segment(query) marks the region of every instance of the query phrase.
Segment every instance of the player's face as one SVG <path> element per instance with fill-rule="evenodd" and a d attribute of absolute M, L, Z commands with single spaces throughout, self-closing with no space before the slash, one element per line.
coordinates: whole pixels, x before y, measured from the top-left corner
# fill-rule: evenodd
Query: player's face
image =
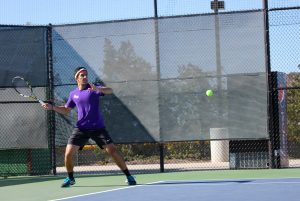
<path fill-rule="evenodd" d="M 79 73 L 77 80 L 79 84 L 87 84 L 88 83 L 88 79 L 87 75 L 88 77 L 87 71 L 83 71 Z"/>

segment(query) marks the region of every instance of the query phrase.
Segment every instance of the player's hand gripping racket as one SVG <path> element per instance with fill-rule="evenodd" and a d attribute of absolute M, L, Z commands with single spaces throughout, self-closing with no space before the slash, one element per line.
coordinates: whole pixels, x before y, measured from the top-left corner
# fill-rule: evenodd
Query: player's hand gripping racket
<path fill-rule="evenodd" d="M 31 84 L 22 77 L 18 76 L 17 76 L 12 79 L 12 83 L 15 90 L 20 95 L 26 98 L 29 98 L 38 101 L 41 105 L 45 104 L 42 100 L 38 99 L 36 95 L 33 92 Z"/>

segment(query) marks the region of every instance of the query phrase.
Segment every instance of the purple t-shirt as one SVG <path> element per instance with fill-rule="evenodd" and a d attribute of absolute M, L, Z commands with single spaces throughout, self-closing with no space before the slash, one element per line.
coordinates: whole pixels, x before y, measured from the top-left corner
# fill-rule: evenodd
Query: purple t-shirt
<path fill-rule="evenodd" d="M 65 106 L 71 108 L 77 107 L 78 116 L 78 120 L 76 124 L 76 127 L 82 129 L 95 129 L 104 128 L 105 126 L 103 117 L 99 103 L 100 99 L 100 95 L 101 96 L 105 95 L 102 93 L 97 91 L 89 90 L 87 89 L 91 86 L 87 85 L 86 89 L 80 90 L 77 88 L 74 90 L 70 92 L 69 98 Z"/>

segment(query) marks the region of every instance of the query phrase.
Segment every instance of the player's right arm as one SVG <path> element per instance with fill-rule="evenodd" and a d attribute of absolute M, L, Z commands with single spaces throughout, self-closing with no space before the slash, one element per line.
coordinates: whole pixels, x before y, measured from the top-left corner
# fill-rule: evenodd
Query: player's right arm
<path fill-rule="evenodd" d="M 72 92 L 71 92 L 68 99 L 67 103 L 63 106 L 57 106 L 47 103 L 43 104 L 42 107 L 47 110 L 52 110 L 61 114 L 65 115 L 69 114 L 72 109 L 73 108 L 74 108 L 76 104 L 75 103 L 72 98 L 73 96 Z"/>
<path fill-rule="evenodd" d="M 53 110 L 56 112 L 58 112 L 58 113 L 66 115 L 69 114 L 72 109 L 73 108 L 71 108 L 64 106 L 53 106 L 52 109 Z"/>
<path fill-rule="evenodd" d="M 46 103 L 42 106 L 47 110 L 52 110 L 61 114 L 65 115 L 69 114 L 72 109 L 73 108 L 71 108 L 64 106 L 55 106 L 51 104 Z"/>

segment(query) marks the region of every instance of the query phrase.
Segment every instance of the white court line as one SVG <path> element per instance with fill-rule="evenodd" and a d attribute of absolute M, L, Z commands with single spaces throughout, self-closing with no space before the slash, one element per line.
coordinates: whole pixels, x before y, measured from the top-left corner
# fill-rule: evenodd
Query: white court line
<path fill-rule="evenodd" d="M 126 189 L 131 188 L 142 186 L 144 186 L 152 184 L 164 182 L 165 181 L 156 181 L 158 182 L 146 183 L 148 184 L 137 185 L 125 187 L 114 189 L 98 192 L 91 193 L 78 195 L 76 196 L 72 196 L 64 198 L 55 199 L 53 200 L 48 200 L 51 201 L 56 201 L 69 199 L 74 198 L 86 196 L 90 195 L 99 194 L 110 192 Z"/>

